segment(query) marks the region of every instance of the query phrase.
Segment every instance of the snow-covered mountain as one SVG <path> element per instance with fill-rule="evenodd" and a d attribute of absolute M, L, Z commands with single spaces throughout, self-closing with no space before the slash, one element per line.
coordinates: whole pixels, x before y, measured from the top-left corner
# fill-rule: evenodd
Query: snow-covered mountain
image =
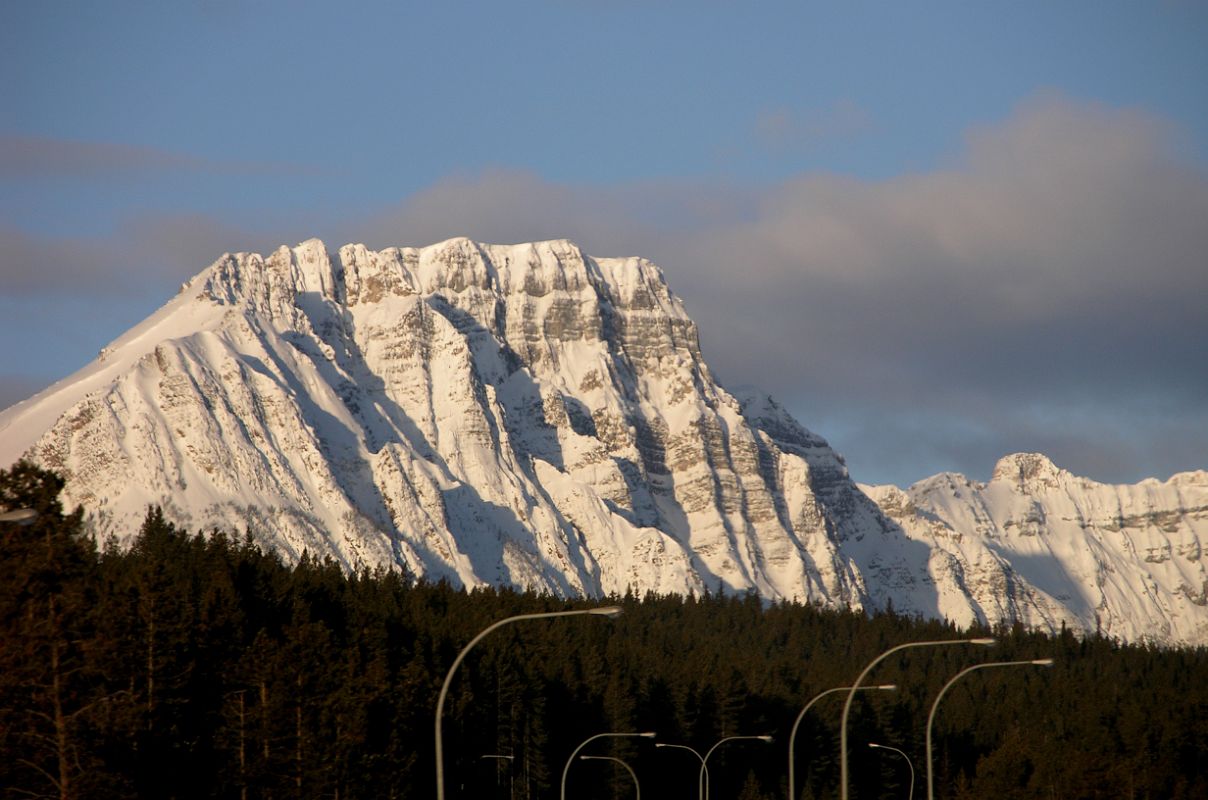
<path fill-rule="evenodd" d="M 1009 457 L 986 486 L 945 474 L 910 488 L 856 487 L 839 456 L 765 395 L 731 395 L 713 379 L 700 354 L 696 328 L 656 267 L 645 260 L 590 258 L 566 240 L 500 247 L 456 239 L 427 247 L 371 251 L 353 244 L 331 254 L 315 239 L 270 255 L 228 254 L 183 286 L 177 297 L 104 350 L 94 364 L 0 415 L 0 464 L 25 456 L 68 477 L 66 502 L 83 504 L 99 534 L 131 535 L 152 503 L 188 529 L 251 529 L 263 542 L 294 558 L 305 549 L 355 567 L 395 563 L 418 575 L 465 584 L 509 584 L 561 593 L 756 591 L 763 596 L 948 617 L 959 622 L 1018 620 L 1048 630 L 1068 627 L 1166 643 L 1208 643 L 1208 577 L 1198 556 L 1208 528 L 1208 473 L 1193 473 L 1135 487 L 1105 487 L 1069 476 L 1035 455 Z"/>
<path fill-rule="evenodd" d="M 966 623 L 972 610 L 982 620 L 1017 619 L 1030 626 L 1050 630 L 1063 624 L 1076 631 L 1097 631 L 1127 641 L 1208 644 L 1208 575 L 1201 557 L 1208 537 L 1208 471 L 1181 473 L 1163 483 L 1152 479 L 1126 486 L 1100 484 L 1059 469 L 1042 454 L 1015 454 L 999 460 L 988 483 L 974 482 L 959 474 L 946 473 L 924 480 L 904 491 L 894 487 L 861 487 L 915 541 L 925 543 L 931 551 L 929 572 L 938 583 L 963 587 L 963 595 L 942 596 L 939 614 Z"/>

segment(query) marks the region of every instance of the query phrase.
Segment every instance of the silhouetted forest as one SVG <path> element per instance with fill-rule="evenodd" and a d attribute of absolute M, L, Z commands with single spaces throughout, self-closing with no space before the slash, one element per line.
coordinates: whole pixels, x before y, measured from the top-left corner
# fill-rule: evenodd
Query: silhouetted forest
<path fill-rule="evenodd" d="M 766 605 L 753 596 L 623 597 L 588 602 L 493 589 L 467 591 L 416 581 L 394 570 L 347 574 L 335 563 L 304 557 L 294 566 L 263 550 L 246 534 L 182 532 L 151 509 L 131 548 L 98 545 L 87 535 L 80 511 L 63 514 L 58 476 L 23 463 L 0 473 L 0 508 L 35 508 L 40 514 L 28 527 L 0 522 L 0 783 L 4 798 L 434 798 L 434 713 L 441 684 L 459 650 L 489 624 L 512 615 L 616 603 L 625 609 L 616 620 L 585 615 L 504 625 L 472 649 L 452 683 L 443 723 L 448 798 L 557 798 L 566 760 L 580 743 L 597 733 L 656 731 L 657 740 L 620 736 L 593 741 L 582 753 L 621 759 L 635 771 L 644 798 L 695 799 L 700 760 L 687 750 L 655 747 L 656 742 L 690 746 L 703 755 L 724 737 L 770 734 L 774 741 L 738 740 L 721 745 L 708 760 L 711 798 L 786 798 L 788 732 L 799 711 L 815 694 L 851 683 L 867 663 L 890 647 L 909 641 L 996 635 L 1001 641 L 992 648 L 958 645 L 908 650 L 887 659 L 868 677 L 871 683 L 898 683 L 897 692 L 859 692 L 849 724 L 853 800 L 907 797 L 909 770 L 901 755 L 866 747 L 871 740 L 903 750 L 916 770 L 915 797 L 925 797 L 924 731 L 930 705 L 945 682 L 973 663 L 1053 657 L 1055 666 L 977 670 L 953 686 L 940 704 L 934 733 L 937 798 L 1205 798 L 1208 787 L 1208 651 L 1125 646 L 1102 638 L 1052 637 L 1016 629 L 971 631 L 891 614 L 869 616 L 792 604 Z M 843 694 L 821 699 L 803 719 L 797 739 L 798 799 L 838 796 L 838 736 Z M 634 797 L 633 778 L 620 764 L 605 760 L 576 760 L 568 770 L 567 797 L 579 800 Z"/>

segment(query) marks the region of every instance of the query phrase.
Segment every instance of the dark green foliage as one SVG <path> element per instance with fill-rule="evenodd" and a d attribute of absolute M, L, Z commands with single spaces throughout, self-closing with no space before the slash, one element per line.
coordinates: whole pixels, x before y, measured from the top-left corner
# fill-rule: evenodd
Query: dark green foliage
<path fill-rule="evenodd" d="M 386 571 L 345 574 L 336 564 L 306 556 L 290 567 L 246 538 L 187 534 L 151 509 L 130 550 L 97 549 L 82 528 L 80 513 L 62 513 L 59 478 L 24 463 L 0 474 L 0 505 L 40 510 L 28 528 L 0 523 L 0 797 L 430 798 L 434 796 L 433 713 L 445 672 L 461 648 L 490 623 L 512 615 L 595 605 L 505 590 L 460 591 Z M 789 726 L 807 700 L 826 689 L 847 684 L 877 655 L 899 642 L 969 636 L 943 623 L 830 611 L 790 603 L 768 607 L 752 596 L 660 597 L 614 598 L 626 611 L 617 621 L 583 616 L 502 627 L 473 650 L 453 682 L 445 715 L 446 785 L 450 798 L 556 798 L 567 757 L 585 738 L 601 732 L 655 730 L 662 741 L 706 752 L 724 736 L 772 734 L 774 742 L 734 741 L 718 748 L 709 760 L 712 797 L 785 798 Z M 869 680 L 900 684 L 897 693 L 860 693 L 849 726 L 854 799 L 906 795 L 908 772 L 900 756 L 866 748 L 874 740 L 907 751 L 918 773 L 916 797 L 925 791 L 924 728 L 931 702 L 947 679 L 974 662 L 1054 657 L 1056 667 L 978 670 L 946 694 L 936 721 L 936 791 L 942 798 L 1199 798 L 1208 792 L 1208 652 L 1119 645 L 1107 640 L 1031 634 L 1017 628 L 1001 631 L 993 651 L 958 646 L 905 652 L 882 663 Z M 695 799 L 699 762 L 691 753 L 631 738 L 597 740 L 584 753 L 621 758 L 636 771 L 645 797 Z M 802 722 L 797 742 L 798 798 L 837 797 L 840 694 L 820 700 Z M 568 797 L 593 800 L 632 798 L 634 781 L 619 764 L 576 761 L 568 772 Z"/>

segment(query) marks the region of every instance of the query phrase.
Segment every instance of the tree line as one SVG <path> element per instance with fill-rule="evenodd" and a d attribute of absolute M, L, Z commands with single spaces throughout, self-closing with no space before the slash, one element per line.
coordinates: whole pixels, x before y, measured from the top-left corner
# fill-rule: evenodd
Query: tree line
<path fill-rule="evenodd" d="M 792 603 L 767 604 L 752 595 L 624 596 L 588 602 L 495 588 L 464 590 L 414 579 L 394 569 L 348 573 L 334 562 L 304 556 L 293 565 L 256 545 L 253 533 L 186 532 L 152 508 L 128 547 L 93 541 L 81 510 L 63 511 L 61 477 L 21 461 L 0 475 L 0 507 L 38 510 L 30 526 L 0 523 L 0 786 L 4 798 L 430 798 L 435 796 L 434 709 L 444 676 L 462 647 L 489 624 L 512 615 L 616 604 L 625 610 L 617 619 L 577 616 L 508 625 L 491 634 L 470 653 L 453 680 L 444 715 L 445 781 L 448 798 L 557 799 L 567 759 L 579 744 L 597 733 L 654 731 L 658 738 L 612 737 L 595 741 L 581 753 L 620 759 L 634 771 L 646 798 L 695 799 L 700 760 L 678 744 L 703 754 L 725 737 L 771 735 L 773 741 L 733 740 L 718 748 L 707 762 L 712 798 L 786 798 L 789 731 L 800 709 L 821 691 L 850 684 L 866 664 L 892 646 L 909 641 L 995 636 L 994 648 L 956 646 L 905 650 L 881 663 L 868 682 L 898 684 L 896 692 L 859 692 L 848 724 L 852 798 L 905 797 L 910 773 L 900 755 L 866 747 L 873 741 L 903 750 L 918 773 L 914 792 L 925 792 L 924 726 L 932 702 L 947 680 L 975 662 L 1054 658 L 1053 667 L 980 670 L 951 687 L 937 713 L 934 738 L 937 798 L 1203 798 L 1208 790 L 1208 651 L 1127 645 L 1099 637 L 1049 636 L 1014 627 L 987 631 L 886 613 L 872 615 Z M 803 719 L 796 737 L 797 800 L 838 796 L 841 693 L 820 700 Z M 567 771 L 568 798 L 614 800 L 635 796 L 630 771 L 609 760 L 576 760 Z"/>

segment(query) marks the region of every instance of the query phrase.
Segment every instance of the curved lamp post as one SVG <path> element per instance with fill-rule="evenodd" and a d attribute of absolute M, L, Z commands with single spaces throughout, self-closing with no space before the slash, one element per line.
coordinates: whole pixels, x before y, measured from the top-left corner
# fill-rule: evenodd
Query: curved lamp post
<path fill-rule="evenodd" d="M 702 759 L 702 763 L 699 784 L 703 787 L 702 792 L 703 800 L 708 800 L 709 796 L 709 784 L 707 778 L 707 762 L 709 758 L 718 747 L 726 742 L 738 740 L 759 740 L 766 743 L 771 742 L 773 737 L 769 735 L 740 735 L 736 736 L 725 737 L 712 746 Z"/>
<path fill-rule="evenodd" d="M 996 667 L 1025 666 L 1031 665 L 1040 666 L 1050 666 L 1054 663 L 1052 658 L 1045 659 L 996 662 L 983 663 L 971 666 L 958 673 L 943 686 L 933 702 L 929 714 L 926 729 L 926 757 L 927 779 L 927 794 L 928 800 L 933 800 L 933 780 L 932 733 L 933 723 L 940 701 L 951 686 L 964 676 L 976 670 Z"/>
<path fill-rule="evenodd" d="M 636 774 L 629 764 L 621 759 L 609 756 L 602 756 L 582 755 L 579 760 L 596 760 L 611 761 L 619 764 L 627 770 L 634 781 L 636 793 L 636 800 L 641 800 L 640 785 Z"/>
<path fill-rule="evenodd" d="M 796 800 L 795 781 L 795 740 L 799 726 L 808 711 L 816 702 L 829 695 L 841 692 L 850 692 L 853 687 L 845 686 L 826 690 L 813 697 L 805 706 L 797 716 L 791 729 L 788 747 L 788 764 L 789 800 Z M 898 689 L 895 684 L 880 685 L 861 687 L 861 689 L 870 690 L 892 691 Z"/>
<path fill-rule="evenodd" d="M 560 796 L 561 800 L 566 800 L 566 782 L 569 769 L 579 751 L 589 743 L 599 738 L 612 737 L 631 737 L 654 738 L 657 734 L 653 732 L 617 732 L 613 733 L 602 733 L 594 735 L 585 740 L 572 752 L 565 765 L 562 774 Z"/>
<path fill-rule="evenodd" d="M 700 753 L 690 746 L 684 745 L 665 743 L 656 743 L 655 748 L 670 748 L 686 750 L 696 756 L 701 763 L 701 770 L 706 782 L 708 775 L 704 757 L 700 755 Z M 704 784 L 698 776 L 698 800 L 704 800 Z"/>
<path fill-rule="evenodd" d="M 592 615 L 612 618 L 623 612 L 620 606 L 607 606 L 585 609 L 580 609 L 557 612 L 545 612 L 517 615 L 497 621 L 476 635 L 459 653 L 448 670 L 438 698 L 435 717 L 435 748 L 437 800 L 444 800 L 443 750 L 442 731 L 443 706 L 455 672 L 470 650 L 487 635 L 502 626 L 519 621 L 579 615 Z"/>
<path fill-rule="evenodd" d="M 908 796 L 908 800 L 912 800 L 915 780 L 915 772 L 911 761 L 905 752 L 897 748 L 885 745 L 874 743 L 869 743 L 869 747 L 875 749 L 883 749 L 892 751 L 901 755 L 906 761 L 910 770 L 910 783 Z"/>
<path fill-rule="evenodd" d="M 492 759 L 496 761 L 497 765 L 506 760 L 510 765 L 514 763 L 514 756 L 501 754 L 483 754 L 479 759 Z M 509 769 L 510 783 L 509 800 L 514 792 L 514 770 Z M 498 791 L 499 783 L 497 770 L 497 782 L 496 791 Z"/>
<path fill-rule="evenodd" d="M 992 638 L 973 638 L 967 639 L 909 642 L 898 645 L 884 652 L 868 664 L 860 674 L 850 689 L 844 705 L 841 723 L 840 734 L 841 800 L 848 800 L 847 721 L 854 696 L 864 679 L 875 666 L 893 653 L 909 648 L 967 644 L 986 646 L 995 644 L 996 640 Z"/>

